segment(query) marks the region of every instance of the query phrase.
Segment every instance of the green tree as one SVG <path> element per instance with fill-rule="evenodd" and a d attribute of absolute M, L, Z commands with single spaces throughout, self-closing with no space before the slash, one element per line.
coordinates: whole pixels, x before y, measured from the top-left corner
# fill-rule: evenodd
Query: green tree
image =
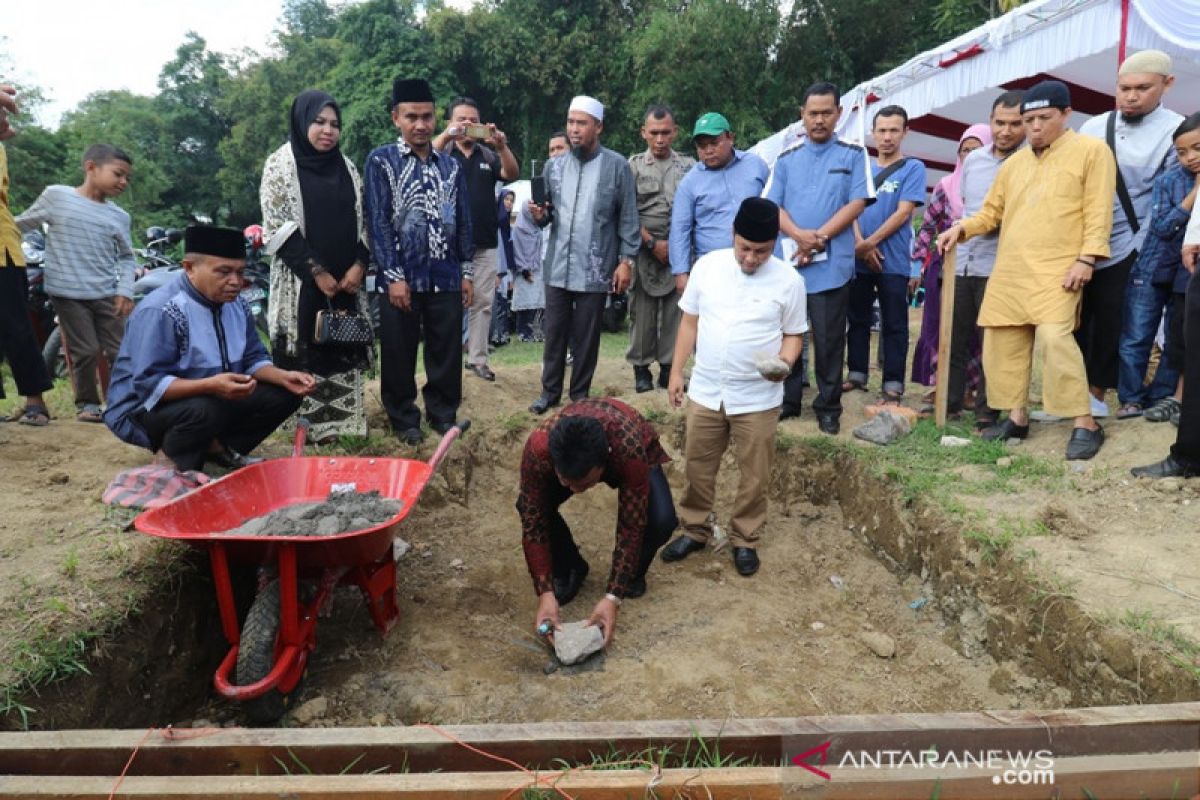
<path fill-rule="evenodd" d="M 672 107 L 684 134 L 678 145 L 687 150 L 687 134 L 696 118 L 707 111 L 720 111 L 732 122 L 739 145 L 747 147 L 775 130 L 780 123 L 776 110 L 765 104 L 775 79 L 772 55 L 776 47 L 780 20 L 776 0 L 694 0 L 683 14 L 670 3 L 653 10 L 646 27 L 632 35 L 629 45 L 629 66 L 634 82 L 630 97 L 628 126 L 635 136 L 645 108 L 652 103 L 666 103 Z M 630 142 L 631 151 L 644 147 L 640 138 Z"/>
<path fill-rule="evenodd" d="M 430 80 L 436 95 L 444 101 L 449 99 L 451 82 L 434 61 L 432 43 L 429 33 L 417 20 L 417 3 L 412 0 L 368 0 L 360 4 L 347 7 L 338 18 L 337 37 L 343 46 L 341 57 L 328 75 L 328 91 L 342 104 L 342 151 L 360 167 L 372 148 L 394 140 L 397 134 L 390 118 L 391 88 L 396 77 L 423 77 Z"/>
<path fill-rule="evenodd" d="M 224 215 L 225 205 L 217 176 L 223 164 L 218 145 L 229 134 L 230 120 L 222 113 L 219 100 L 230 80 L 226 56 L 208 51 L 205 39 L 190 31 L 176 52 L 176 57 L 162 68 L 158 83 L 160 91 L 155 101 L 163 119 L 162 150 L 156 155 L 168 181 L 162 199 L 165 205 L 178 209 L 184 217 L 203 216 L 218 222 Z"/>

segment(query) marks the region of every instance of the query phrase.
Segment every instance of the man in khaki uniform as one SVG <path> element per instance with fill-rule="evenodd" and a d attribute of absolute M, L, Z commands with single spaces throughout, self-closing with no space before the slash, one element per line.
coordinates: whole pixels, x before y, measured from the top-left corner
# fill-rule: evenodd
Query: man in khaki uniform
<path fill-rule="evenodd" d="M 658 386 L 667 388 L 680 315 L 675 283 L 669 263 L 668 238 L 673 198 L 680 182 L 694 164 L 694 160 L 671 149 L 678 130 L 671 109 L 662 105 L 653 105 L 645 113 L 641 134 L 648 146 L 647 150 L 629 158 L 635 182 L 640 225 L 641 248 L 638 254 L 630 300 L 630 311 L 633 319 L 627 360 L 633 366 L 637 393 L 651 391 L 654 387 L 650 365 L 657 360 L 660 366 Z"/>

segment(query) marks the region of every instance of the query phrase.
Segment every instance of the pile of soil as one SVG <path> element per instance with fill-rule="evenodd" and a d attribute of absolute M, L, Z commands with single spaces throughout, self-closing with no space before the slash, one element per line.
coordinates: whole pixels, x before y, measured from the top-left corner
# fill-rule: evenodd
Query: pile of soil
<path fill-rule="evenodd" d="M 247 520 L 241 525 L 228 531 L 230 535 L 249 536 L 332 536 L 368 528 L 387 521 L 399 513 L 403 506 L 402 501 L 382 497 L 378 491 L 364 493 L 354 492 L 331 492 L 325 501 L 293 504 Z"/>

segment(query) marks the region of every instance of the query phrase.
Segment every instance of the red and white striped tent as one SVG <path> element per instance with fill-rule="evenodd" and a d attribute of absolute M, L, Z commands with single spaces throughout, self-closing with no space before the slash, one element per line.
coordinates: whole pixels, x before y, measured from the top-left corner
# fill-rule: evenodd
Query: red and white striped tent
<path fill-rule="evenodd" d="M 993 99 L 1005 89 L 1027 88 L 1049 76 L 1067 83 L 1071 90 L 1074 113 L 1070 123 L 1075 129 L 1092 116 L 1113 108 L 1117 68 L 1124 54 L 1154 47 L 1172 55 L 1177 82 L 1164 98 L 1165 105 L 1185 115 L 1200 110 L 1200 0 L 1034 0 L 846 92 L 842 101 L 844 112 L 838 126 L 839 136 L 848 141 L 869 141 L 870 117 L 883 105 L 898 104 L 910 115 L 910 132 L 903 143 L 904 154 L 921 158 L 927 166 L 929 188 L 954 167 L 958 137 L 970 124 L 987 121 Z M 780 152 L 802 134 L 801 125 L 796 123 L 755 145 L 753 149 L 771 165 Z"/>

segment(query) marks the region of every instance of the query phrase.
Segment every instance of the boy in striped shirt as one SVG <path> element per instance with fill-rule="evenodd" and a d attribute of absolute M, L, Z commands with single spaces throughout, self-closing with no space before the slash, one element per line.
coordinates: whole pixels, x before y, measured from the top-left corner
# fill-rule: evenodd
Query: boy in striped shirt
<path fill-rule="evenodd" d="M 84 182 L 78 187 L 55 185 L 46 188 L 32 206 L 15 219 L 21 232 L 47 225 L 48 231 L 45 258 L 45 287 L 53 302 L 70 356 L 78 420 L 101 423 L 101 400 L 96 371 L 99 357 L 103 356 L 111 367 L 119 350 L 126 320 L 133 308 L 134 259 L 131 243 L 129 214 L 111 201 L 125 191 L 132 172 L 132 160 L 126 153 L 108 144 L 93 144 L 83 156 Z"/>

